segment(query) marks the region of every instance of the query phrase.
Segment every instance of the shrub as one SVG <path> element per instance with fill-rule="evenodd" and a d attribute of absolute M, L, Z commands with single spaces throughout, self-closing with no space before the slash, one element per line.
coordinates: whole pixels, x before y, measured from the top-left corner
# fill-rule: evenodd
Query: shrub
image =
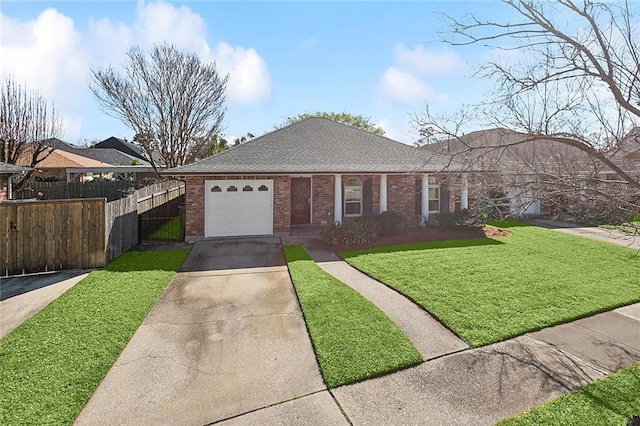
<path fill-rule="evenodd" d="M 484 224 L 482 213 L 474 210 L 464 209 L 451 212 L 447 212 L 436 214 L 433 218 L 430 216 L 429 220 L 433 220 L 436 225 L 446 229 L 461 228 L 475 228 L 482 227 Z"/>
<path fill-rule="evenodd" d="M 350 245 L 367 243 L 376 240 L 375 224 L 370 218 L 359 218 L 346 223 L 333 223 L 325 226 L 321 233 L 321 237 L 322 241 L 330 245 Z"/>
<path fill-rule="evenodd" d="M 404 219 L 401 213 L 390 211 L 386 211 L 370 217 L 373 222 L 374 222 L 375 226 L 375 233 L 380 236 L 385 236 L 394 235 L 398 234 L 403 227 L 404 223 Z"/>

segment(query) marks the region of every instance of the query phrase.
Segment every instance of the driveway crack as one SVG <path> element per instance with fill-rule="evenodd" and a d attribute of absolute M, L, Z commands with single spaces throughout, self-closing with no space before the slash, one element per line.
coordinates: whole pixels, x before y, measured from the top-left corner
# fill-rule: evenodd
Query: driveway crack
<path fill-rule="evenodd" d="M 154 322 L 148 322 L 144 325 L 148 326 L 161 325 L 197 325 L 210 324 L 222 322 L 235 321 L 251 318 L 257 318 L 273 316 L 301 316 L 301 314 L 297 312 L 285 312 L 283 313 L 255 314 L 243 316 L 232 318 L 218 319 L 205 321 L 187 322 L 160 321 Z"/>

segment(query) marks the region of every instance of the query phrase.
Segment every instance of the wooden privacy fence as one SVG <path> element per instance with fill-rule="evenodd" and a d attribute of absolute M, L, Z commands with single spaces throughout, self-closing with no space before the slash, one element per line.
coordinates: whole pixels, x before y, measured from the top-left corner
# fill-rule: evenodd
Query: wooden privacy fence
<path fill-rule="evenodd" d="M 60 200 L 0 203 L 0 260 L 2 264 L 2 275 L 8 275 L 65 269 L 83 269 L 105 266 L 105 199 L 78 199 L 76 200 Z"/>
<path fill-rule="evenodd" d="M 35 199 L 44 200 L 65 199 L 88 198 L 105 198 L 109 201 L 120 199 L 129 196 L 137 189 L 143 187 L 144 183 L 140 182 L 122 181 L 100 181 L 96 182 L 27 182 L 23 188 L 14 191 L 14 199 Z"/>
<path fill-rule="evenodd" d="M 49 200 L 43 201 L 14 201 L 0 203 L 0 276 L 67 269 L 83 269 L 101 267 L 138 243 L 138 216 L 140 211 L 146 212 L 181 196 L 185 191 L 184 183 L 176 181 L 169 181 L 148 186 L 125 198 L 107 203 L 104 198 L 96 199 Z"/>
<path fill-rule="evenodd" d="M 139 215 L 147 213 L 158 208 L 164 204 L 176 199 L 185 193 L 185 185 L 178 181 L 169 181 L 155 184 L 139 189 L 136 193 L 126 198 L 106 203 L 106 261 L 109 262 L 138 243 L 139 227 Z"/>

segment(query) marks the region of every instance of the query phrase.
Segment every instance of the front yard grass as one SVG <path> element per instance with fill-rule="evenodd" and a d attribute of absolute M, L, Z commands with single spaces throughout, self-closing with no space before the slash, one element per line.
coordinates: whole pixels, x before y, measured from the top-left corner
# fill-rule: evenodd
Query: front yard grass
<path fill-rule="evenodd" d="M 640 415 L 640 362 L 632 366 L 599 381 L 593 382 L 569 394 L 559 398 L 539 407 L 501 422 L 499 426 L 554 425 L 573 425 L 577 426 L 590 425 L 626 425 L 631 415 Z"/>
<path fill-rule="evenodd" d="M 372 303 L 354 290 L 320 269 L 301 246 L 285 246 L 284 252 L 295 289 L 299 299 L 322 374 L 327 385 L 331 388 L 373 377 L 421 362 L 421 355 L 394 322 Z"/>
<path fill-rule="evenodd" d="M 127 252 L 101 270 L 96 270 L 0 341 L 0 424 L 71 424 L 77 416 L 123 349 L 187 255 L 187 250 L 158 252 Z"/>
<path fill-rule="evenodd" d="M 522 334 L 640 301 L 640 256 L 634 250 L 511 221 L 506 221 L 495 224 L 511 231 L 512 235 L 506 237 L 420 243 L 341 253 L 342 257 L 355 267 L 407 295 L 445 324 L 471 346 L 476 347 L 511 338 Z"/>

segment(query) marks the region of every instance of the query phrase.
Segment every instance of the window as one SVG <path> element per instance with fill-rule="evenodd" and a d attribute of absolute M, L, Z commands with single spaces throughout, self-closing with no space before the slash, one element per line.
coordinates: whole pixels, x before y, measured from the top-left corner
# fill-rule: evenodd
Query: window
<path fill-rule="evenodd" d="M 264 192 L 262 191 L 268 191 L 268 187 L 266 185 L 261 185 L 258 189 L 258 191 Z"/>
<path fill-rule="evenodd" d="M 233 185 L 232 185 L 227 188 L 227 192 L 237 192 L 237 187 L 236 187 Z"/>
<path fill-rule="evenodd" d="M 356 178 L 350 178 L 345 182 L 344 197 L 344 208 L 345 216 L 360 216 L 362 213 L 362 184 L 360 180 Z"/>
<path fill-rule="evenodd" d="M 253 191 L 253 189 L 250 185 L 246 185 L 243 189 L 243 192 L 249 192 Z"/>
<path fill-rule="evenodd" d="M 210 191 L 213 192 L 221 192 L 221 190 L 220 186 L 216 185 L 217 186 L 213 186 Z"/>
<path fill-rule="evenodd" d="M 429 196 L 429 213 L 436 213 L 440 212 L 440 188 L 439 183 L 435 177 L 430 176 L 428 179 L 429 190 L 428 188 Z"/>

